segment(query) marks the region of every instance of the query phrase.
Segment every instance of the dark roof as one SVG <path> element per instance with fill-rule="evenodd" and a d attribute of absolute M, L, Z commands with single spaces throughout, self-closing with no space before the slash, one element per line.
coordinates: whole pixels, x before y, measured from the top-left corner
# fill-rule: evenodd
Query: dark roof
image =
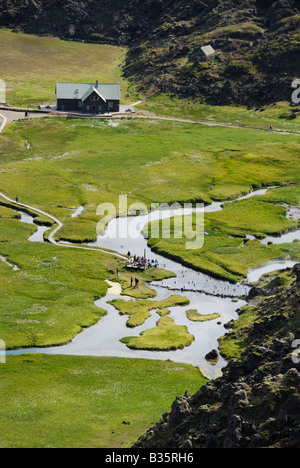
<path fill-rule="evenodd" d="M 93 83 L 95 84 L 87 83 L 56 83 L 56 93 L 57 99 L 73 99 L 84 100 L 94 91 L 98 94 L 105 100 L 120 100 L 120 84 L 111 83 Z"/>

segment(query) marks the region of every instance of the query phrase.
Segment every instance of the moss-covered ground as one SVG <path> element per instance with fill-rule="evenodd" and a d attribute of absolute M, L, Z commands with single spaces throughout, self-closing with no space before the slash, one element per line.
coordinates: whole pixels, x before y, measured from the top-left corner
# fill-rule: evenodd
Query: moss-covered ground
<path fill-rule="evenodd" d="M 128 194 L 128 204 L 137 201 L 143 202 L 150 208 L 150 203 L 202 201 L 209 204 L 213 200 L 232 199 L 263 185 L 299 183 L 299 136 L 273 134 L 260 130 L 211 127 L 178 122 L 120 119 L 106 122 L 100 119 L 72 120 L 55 118 L 18 123 L 6 127 L 5 133 L 0 136 L 1 189 L 12 196 L 19 195 L 20 201 L 47 210 L 65 223 L 58 237 L 67 240 L 95 240 L 96 228 L 99 218 L 96 214 L 98 203 L 107 202 L 114 204 L 118 213 L 119 194 Z M 71 218 L 69 208 L 75 209 L 84 205 L 84 212 L 77 218 Z M 30 149 L 26 145 L 26 141 L 30 142 Z"/>
<path fill-rule="evenodd" d="M 1 299 L 0 306 L 0 335 L 7 348 L 33 347 L 59 345 L 69 341 L 84 328 L 92 325 L 99 321 L 106 311 L 98 308 L 93 304 L 95 300 L 105 295 L 108 288 L 106 279 L 118 281 L 115 270 L 120 269 L 120 283 L 124 282 L 126 294 L 136 297 L 153 297 L 153 291 L 145 285 L 146 281 L 165 278 L 173 274 L 153 267 L 145 272 L 138 272 L 137 275 L 140 280 L 139 290 L 126 289 L 126 281 L 129 281 L 124 262 L 116 257 L 99 252 L 57 247 L 48 243 L 33 243 L 27 241 L 29 235 L 35 230 L 36 226 L 22 223 L 15 218 L 16 214 L 12 209 L 0 206 L 0 255 L 6 258 L 10 264 L 17 266 L 17 271 L 5 263 L 0 261 L 0 273 L 1 277 L 0 290 Z"/>
<path fill-rule="evenodd" d="M 0 441 L 1 448 L 129 448 L 145 430 L 160 419 L 162 413 L 169 409 L 174 399 L 187 391 L 193 393 L 207 381 L 196 368 L 190 365 L 150 360 L 46 355 L 27 355 L 18 356 L 7 356 L 6 364 L 1 364 L 0 375 L 1 386 L 0 405 L 1 436 Z"/>
<path fill-rule="evenodd" d="M 144 300 L 131 301 L 127 301 L 119 299 L 115 299 L 110 302 L 122 315 L 129 315 L 129 318 L 127 322 L 127 326 L 132 328 L 143 324 L 148 317 L 150 317 L 150 311 L 155 310 L 164 310 L 167 308 L 171 307 L 188 305 L 190 301 L 186 298 L 181 296 L 174 295 L 160 301 Z"/>
<path fill-rule="evenodd" d="M 251 305 L 247 304 L 238 310 L 238 314 L 239 316 L 237 320 L 230 322 L 229 327 L 229 332 L 219 339 L 219 348 L 220 352 L 226 359 L 239 358 L 251 343 L 249 340 L 249 330 L 261 321 L 260 312 L 261 314 L 260 306 L 263 299 L 264 295 L 269 296 L 269 304 L 272 304 L 272 298 L 275 294 L 279 295 L 285 291 L 295 280 L 295 275 L 292 270 L 287 269 L 286 271 L 276 271 L 263 275 L 255 285 L 258 288 L 262 288 L 263 292 L 257 299 L 256 297 Z M 286 310 L 283 314 L 287 317 L 289 317 L 290 311 Z"/>
<path fill-rule="evenodd" d="M 188 331 L 187 327 L 176 325 L 171 317 L 167 316 L 162 316 L 157 322 L 156 327 L 143 332 L 137 337 L 126 337 L 121 340 L 124 343 L 131 349 L 138 349 L 163 351 L 167 351 L 179 349 L 183 349 L 185 346 L 189 346 L 193 342 L 194 338 Z"/>
<path fill-rule="evenodd" d="M 210 314 L 200 314 L 197 310 L 193 309 L 191 309 L 186 311 L 187 318 L 192 321 L 201 322 L 212 320 L 214 320 L 220 317 L 220 314 L 216 313 Z"/>

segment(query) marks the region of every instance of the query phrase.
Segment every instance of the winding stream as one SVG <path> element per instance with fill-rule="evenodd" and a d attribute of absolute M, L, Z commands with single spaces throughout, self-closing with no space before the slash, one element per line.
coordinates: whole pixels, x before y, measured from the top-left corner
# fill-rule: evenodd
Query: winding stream
<path fill-rule="evenodd" d="M 130 217 L 116 218 L 109 223 L 104 237 L 99 236 L 96 243 L 91 243 L 87 246 L 99 247 L 109 249 L 124 255 L 129 251 L 133 254 L 143 256 L 146 250 L 146 257 L 158 261 L 160 267 L 176 273 L 176 277 L 160 281 L 154 281 L 147 285 L 156 292 L 155 300 L 162 300 L 173 294 L 180 295 L 189 298 L 190 304 L 185 307 L 170 307 L 170 315 L 176 324 L 186 326 L 195 339 L 191 345 L 181 350 L 164 352 L 160 351 L 129 350 L 119 339 L 129 336 L 138 336 L 142 331 L 155 327 L 159 316 L 155 311 L 151 311 L 151 317 L 141 326 L 130 329 L 126 326 L 128 316 L 121 316 L 117 310 L 108 302 L 117 297 L 127 301 L 132 299 L 123 296 L 113 295 L 108 291 L 107 295 L 99 300 L 95 301 L 95 306 L 107 310 L 107 315 L 100 320 L 96 325 L 84 330 L 67 345 L 48 348 L 33 348 L 7 352 L 8 354 L 37 353 L 77 355 L 131 357 L 164 360 L 186 363 L 198 366 L 207 377 L 213 378 L 221 374 L 221 369 L 227 364 L 220 355 L 217 363 L 213 365 L 206 361 L 205 355 L 213 349 L 218 349 L 218 338 L 227 333 L 224 325 L 233 319 L 237 319 L 237 309 L 247 303 L 240 298 L 248 293 L 250 288 L 246 283 L 242 283 L 234 285 L 226 281 L 214 279 L 209 276 L 185 267 L 174 261 L 154 253 L 147 247 L 147 242 L 140 232 L 153 216 L 153 214 Z M 248 282 L 257 281 L 263 273 L 292 266 L 297 262 L 275 260 L 260 267 L 250 270 L 248 276 Z M 202 314 L 219 313 L 220 317 L 212 321 L 200 322 L 192 322 L 185 316 L 188 309 L 195 309 Z M 28 239 L 33 242 L 43 242 L 43 233 L 50 228 L 38 226 L 36 232 Z M 179 214 L 186 214 L 186 211 L 159 211 L 155 213 L 156 219 L 166 218 Z M 264 239 L 264 243 L 270 241 L 287 242 L 286 236 L 293 233 L 293 238 L 300 239 L 300 234 L 299 230 L 280 237 Z M 205 213 L 222 210 L 222 203 L 213 203 L 204 209 Z M 239 200 L 266 193 L 268 189 L 262 189 L 237 199 Z M 21 213 L 22 217 L 20 221 L 33 224 L 33 218 L 25 213 Z M 132 222 L 137 233 L 134 239 L 125 235 L 132 231 Z M 81 214 L 83 208 L 79 207 L 72 216 Z M 115 238 L 115 232 L 119 232 L 119 238 Z M 131 230 L 128 229 L 131 222 Z"/>

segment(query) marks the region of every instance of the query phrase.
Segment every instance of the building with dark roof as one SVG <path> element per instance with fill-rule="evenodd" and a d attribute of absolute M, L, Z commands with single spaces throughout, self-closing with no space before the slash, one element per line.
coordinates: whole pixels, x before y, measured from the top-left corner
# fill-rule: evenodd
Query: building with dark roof
<path fill-rule="evenodd" d="M 120 84 L 98 83 L 97 80 L 95 84 L 81 83 L 57 83 L 56 88 L 57 110 L 64 112 L 81 112 L 87 114 L 102 114 L 115 112 L 119 112 L 120 108 Z"/>

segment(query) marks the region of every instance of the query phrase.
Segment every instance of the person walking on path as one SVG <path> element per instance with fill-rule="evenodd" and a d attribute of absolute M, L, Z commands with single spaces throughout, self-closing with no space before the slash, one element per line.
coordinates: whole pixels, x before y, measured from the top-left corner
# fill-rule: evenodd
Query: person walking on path
<path fill-rule="evenodd" d="M 17 204 L 19 202 L 19 198 L 17 194 L 16 199 Z"/>

